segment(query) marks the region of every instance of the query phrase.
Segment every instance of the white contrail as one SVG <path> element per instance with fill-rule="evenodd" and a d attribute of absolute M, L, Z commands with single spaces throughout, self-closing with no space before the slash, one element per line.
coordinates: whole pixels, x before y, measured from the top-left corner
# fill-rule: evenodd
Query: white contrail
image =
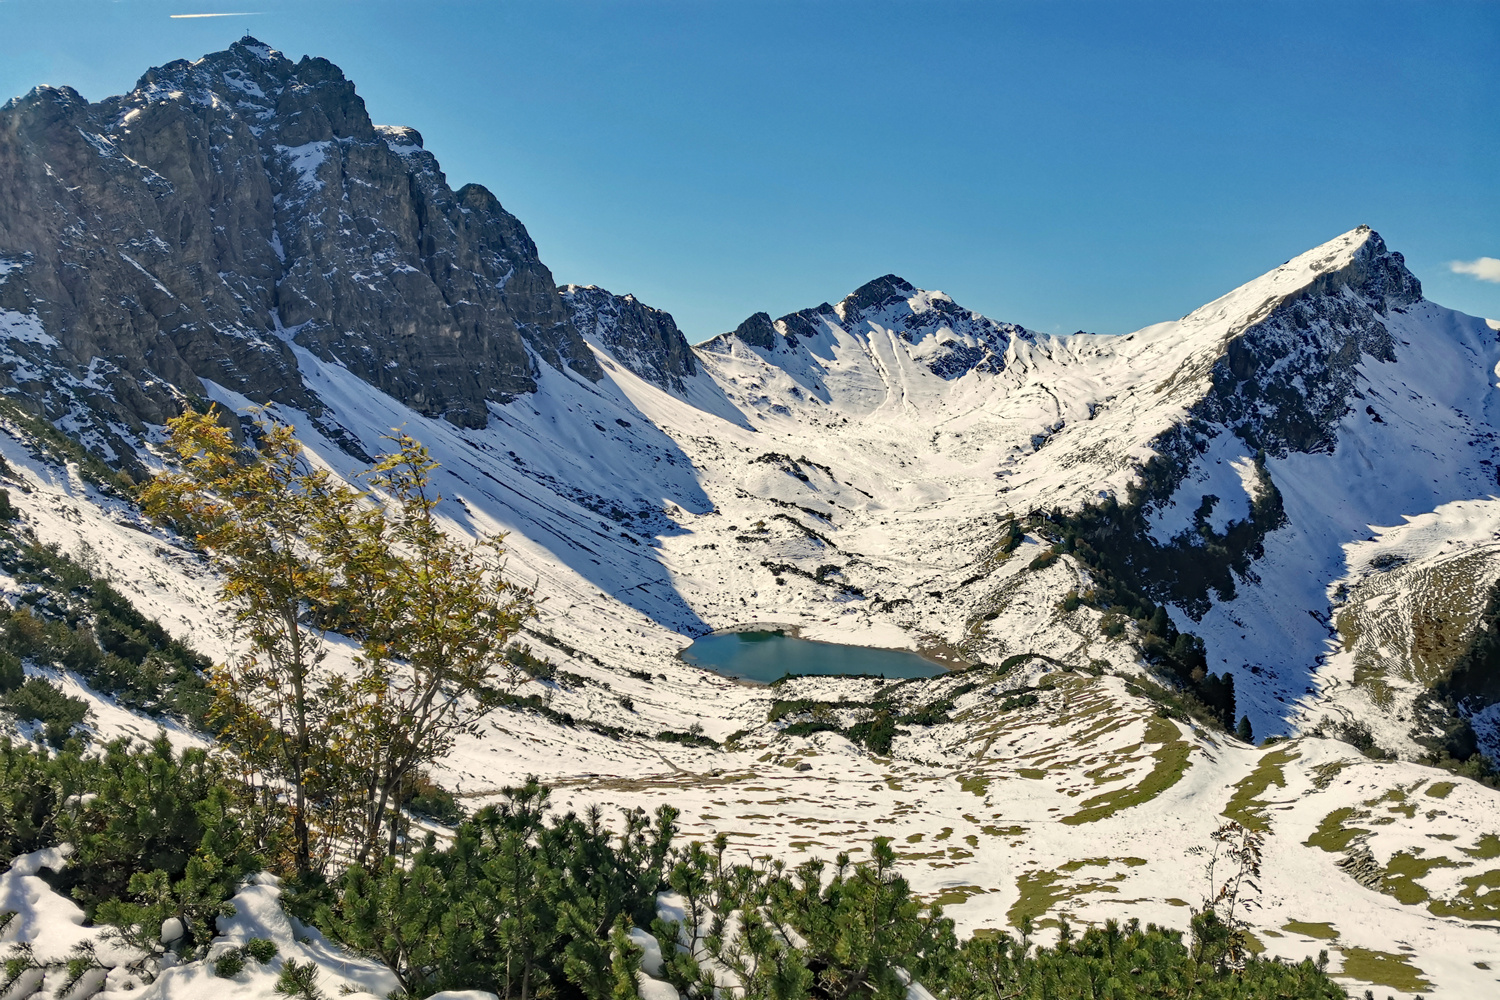
<path fill-rule="evenodd" d="M 173 19 L 191 19 L 198 18 L 231 17 L 258 16 L 262 12 L 240 12 L 238 13 L 208 13 L 186 14 L 178 14 L 168 15 Z"/>

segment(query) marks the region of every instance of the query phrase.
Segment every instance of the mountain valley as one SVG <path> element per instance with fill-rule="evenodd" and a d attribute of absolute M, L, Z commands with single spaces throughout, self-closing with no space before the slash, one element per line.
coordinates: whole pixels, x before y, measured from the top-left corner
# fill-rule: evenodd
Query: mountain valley
<path fill-rule="evenodd" d="M 891 274 L 777 320 L 764 313 L 693 347 L 667 312 L 590 285 L 557 285 L 520 221 L 479 185 L 452 189 L 416 129 L 374 125 L 352 84 L 326 59 L 290 60 L 249 36 L 222 52 L 149 71 L 131 94 L 91 104 L 67 89 L 39 88 L 0 110 L 0 416 L 0 475 L 21 529 L 108 579 L 140 611 L 216 662 L 232 654 L 211 570 L 190 543 L 142 515 L 122 481 L 91 470 L 86 455 L 137 482 L 166 465 L 165 421 L 189 406 L 294 425 L 311 463 L 351 480 L 398 428 L 431 448 L 443 524 L 461 537 L 505 532 L 506 572 L 543 599 L 524 641 L 553 668 L 517 689 L 536 700 L 495 711 L 431 775 L 471 809 L 535 774 L 561 809 L 672 804 L 688 841 L 726 834 L 735 857 L 827 858 L 889 836 L 914 891 L 943 905 L 962 932 L 1098 923 L 1130 917 L 1181 928 L 1210 891 L 1203 853 L 1226 818 L 1265 835 L 1258 907 L 1247 916 L 1257 950 L 1299 960 L 1326 950 L 1349 989 L 1456 999 L 1490 994 L 1500 960 L 1500 791 L 1472 777 L 1500 755 L 1500 684 L 1481 652 L 1500 599 L 1500 324 L 1430 303 L 1402 257 L 1366 226 L 1347 231 L 1182 317 L 1121 336 L 1044 334 L 980 315 Z M 777 628 L 810 640 L 917 651 L 951 670 L 930 680 L 798 676 L 760 687 L 690 666 L 678 654 L 700 635 Z M 165 732 L 178 748 L 211 743 L 191 725 L 130 710 L 55 664 L 25 666 L 87 704 L 94 738 Z M 849 735 L 881 717 L 895 726 L 882 743 Z M 34 431 L 37 415 L 75 442 L 71 452 Z M 358 649 L 331 636 L 332 659 L 349 662 Z M 34 587 L 0 578 L 12 606 Z M 308 944 L 305 956 L 331 971 L 337 962 Z"/>

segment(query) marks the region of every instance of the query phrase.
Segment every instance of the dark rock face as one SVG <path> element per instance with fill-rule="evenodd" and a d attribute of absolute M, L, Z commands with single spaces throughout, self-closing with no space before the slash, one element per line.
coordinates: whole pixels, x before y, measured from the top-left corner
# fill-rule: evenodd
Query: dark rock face
<path fill-rule="evenodd" d="M 416 130 L 374 126 L 351 82 L 332 63 L 315 57 L 293 62 L 248 36 L 223 52 L 150 70 L 130 94 L 91 104 L 69 89 L 41 88 L 0 108 L 0 307 L 36 318 L 48 336 L 2 344 L 9 393 L 31 399 L 55 419 L 71 410 L 111 442 L 171 414 L 208 379 L 260 401 L 278 400 L 318 413 L 321 408 L 302 385 L 294 345 L 339 365 L 422 412 L 468 427 L 486 423 L 486 403 L 534 390 L 535 364 L 566 365 L 592 380 L 602 376 L 524 227 L 478 184 L 453 191 Z"/>
<path fill-rule="evenodd" d="M 758 312 L 749 317 L 738 326 L 732 335 L 744 343 L 765 350 L 775 350 L 779 342 L 779 338 L 769 315 L 764 312 Z"/>
<path fill-rule="evenodd" d="M 904 300 L 917 292 L 916 288 L 904 279 L 892 274 L 888 274 L 860 286 L 841 303 L 846 313 L 874 311 Z"/>
<path fill-rule="evenodd" d="M 1263 449 L 1269 454 L 1332 452 L 1337 444 L 1337 425 L 1356 400 L 1357 366 L 1365 355 L 1383 362 L 1395 362 L 1395 346 L 1383 320 L 1390 309 L 1409 306 L 1423 297 L 1419 280 L 1405 268 L 1403 255 L 1388 250 L 1380 235 L 1371 233 L 1346 266 L 1322 275 L 1296 295 L 1281 300 L 1262 317 L 1255 317 L 1229 344 L 1213 371 L 1213 388 L 1193 414 L 1200 420 L 1229 427 L 1253 449 Z"/>
<path fill-rule="evenodd" d="M 699 370 L 692 349 L 669 313 L 643 304 L 631 295 L 619 296 L 595 286 L 567 285 L 560 289 L 564 302 L 570 311 L 573 324 L 585 337 L 593 337 L 616 360 L 638 376 L 659 386 L 684 392 L 684 379 L 694 376 Z"/>

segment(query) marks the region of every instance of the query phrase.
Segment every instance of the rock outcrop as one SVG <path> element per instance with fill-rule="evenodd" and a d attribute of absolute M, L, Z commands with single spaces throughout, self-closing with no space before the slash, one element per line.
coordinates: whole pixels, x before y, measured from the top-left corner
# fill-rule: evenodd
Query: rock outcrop
<path fill-rule="evenodd" d="M 69 88 L 40 87 L 0 108 L 0 308 L 37 334 L 0 343 L 4 389 L 59 419 L 71 413 L 106 455 L 213 382 L 259 401 L 277 400 L 320 412 L 298 373 L 298 349 L 343 366 L 421 412 L 467 427 L 485 424 L 488 404 L 534 390 L 537 364 L 566 367 L 591 380 L 602 374 L 522 224 L 479 184 L 453 190 L 414 129 L 375 126 L 352 83 L 328 60 L 306 57 L 296 63 L 248 36 L 224 51 L 150 70 L 131 93 L 90 104 Z"/>
<path fill-rule="evenodd" d="M 585 337 L 592 338 L 616 360 L 638 376 L 662 387 L 683 392 L 685 379 L 694 376 L 699 370 L 691 347 L 670 314 L 642 303 L 632 295 L 617 295 L 596 286 L 567 285 L 560 290 L 576 327 Z"/>

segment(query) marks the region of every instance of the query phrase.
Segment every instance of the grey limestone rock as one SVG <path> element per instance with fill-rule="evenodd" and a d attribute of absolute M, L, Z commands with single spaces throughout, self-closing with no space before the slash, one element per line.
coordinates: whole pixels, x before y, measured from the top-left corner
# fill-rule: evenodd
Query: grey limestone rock
<path fill-rule="evenodd" d="M 591 380 L 603 375 L 523 225 L 479 184 L 452 190 L 415 129 L 375 126 L 352 83 L 330 61 L 305 57 L 297 64 L 249 36 L 222 52 L 149 70 L 131 93 L 90 104 L 69 88 L 40 87 L 0 108 L 0 307 L 41 324 L 46 335 L 0 342 L 0 388 L 56 419 L 71 412 L 94 430 L 84 438 L 108 456 L 149 423 L 160 423 L 212 381 L 258 401 L 282 401 L 319 415 L 320 405 L 302 383 L 298 349 L 342 367 L 418 410 L 469 427 L 488 420 L 487 403 L 534 390 L 538 363 L 569 368 Z"/>
<path fill-rule="evenodd" d="M 631 295 L 617 295 L 596 286 L 567 285 L 560 290 L 576 328 L 587 338 L 591 338 L 617 361 L 638 376 L 660 386 L 682 392 L 685 380 L 699 371 L 692 349 L 669 313 L 646 305 Z"/>
<path fill-rule="evenodd" d="M 775 350 L 780 340 L 769 315 L 764 312 L 757 312 L 749 317 L 738 326 L 732 335 L 745 344 L 765 350 Z"/>

